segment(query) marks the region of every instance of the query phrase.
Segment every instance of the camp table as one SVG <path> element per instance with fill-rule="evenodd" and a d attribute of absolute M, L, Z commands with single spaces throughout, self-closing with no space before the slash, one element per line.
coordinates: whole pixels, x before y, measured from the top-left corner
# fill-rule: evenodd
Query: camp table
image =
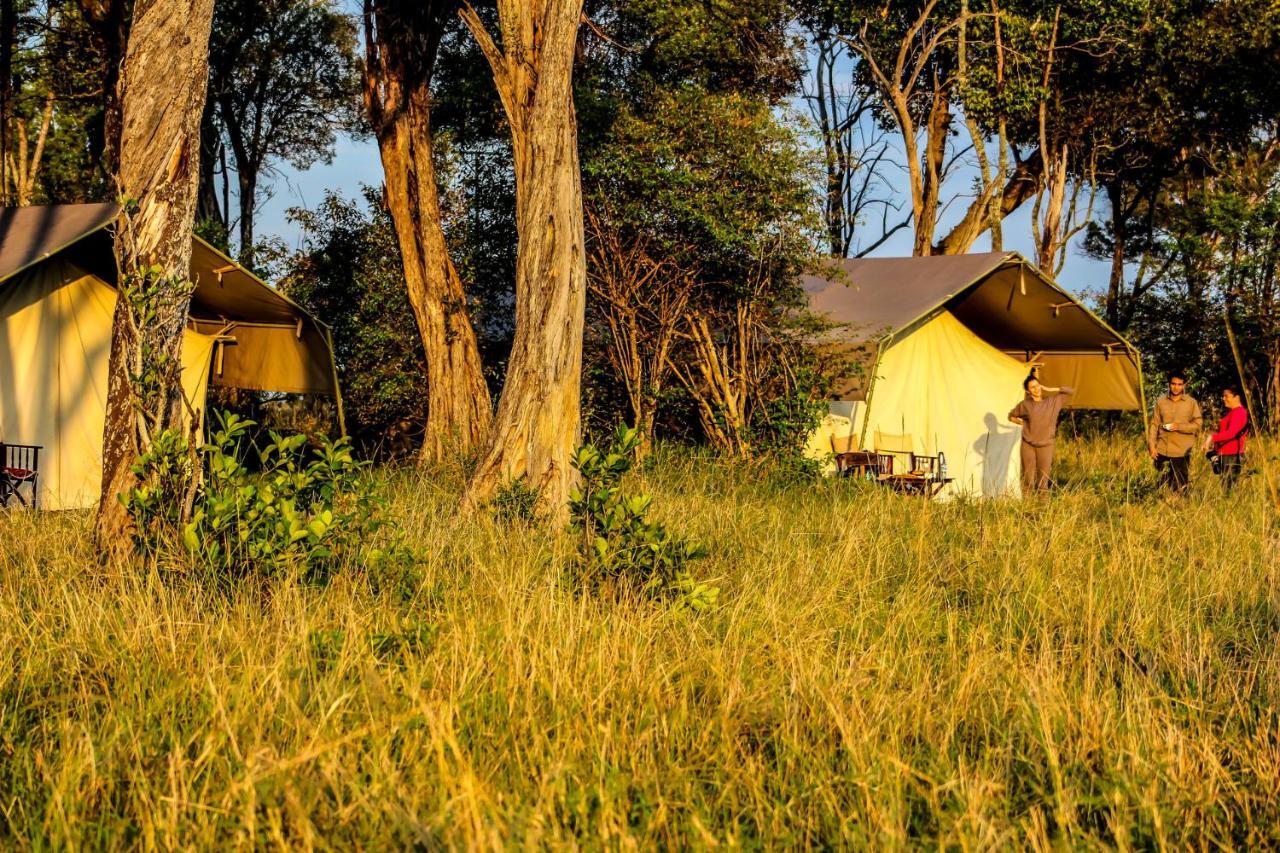
<path fill-rule="evenodd" d="M 883 474 L 878 478 L 878 482 L 904 494 L 911 495 L 921 495 L 929 499 L 935 497 L 948 484 L 953 482 L 954 478 L 937 478 L 914 473 L 905 474 Z"/>

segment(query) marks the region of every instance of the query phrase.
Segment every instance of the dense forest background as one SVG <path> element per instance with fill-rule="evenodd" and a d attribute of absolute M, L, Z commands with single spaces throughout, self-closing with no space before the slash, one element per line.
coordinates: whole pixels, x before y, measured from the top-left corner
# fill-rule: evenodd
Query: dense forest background
<path fill-rule="evenodd" d="M 1148 373 L 1189 368 L 1199 394 L 1244 374 L 1255 413 L 1273 426 L 1280 416 L 1280 9 L 1271 0 L 931 0 L 905 3 L 762 0 L 590 0 L 574 57 L 574 88 L 588 237 L 588 307 L 583 380 L 587 427 L 638 422 L 649 435 L 708 442 L 728 452 L 788 445 L 802 432 L 822 392 L 821 365 L 807 348 L 797 275 L 818 257 L 874 253 L 908 234 L 916 255 L 1006 246 L 1010 224 L 1030 222 L 1036 264 L 1057 273 L 1071 251 L 1086 251 L 1110 271 L 1091 296 L 1100 315 L 1143 348 Z M 217 0 L 201 139 L 198 233 L 274 282 L 333 326 L 351 431 L 364 452 L 385 457 L 413 453 L 425 424 L 428 375 L 385 188 L 372 185 L 356 198 L 335 193 L 290 215 L 305 237 L 292 246 L 256 226 L 280 170 L 331 161 L 340 139 L 384 133 L 369 97 L 374 61 L 386 54 L 369 23 L 394 3 L 341 4 L 330 0 Z M 0 65 L 0 181 L 6 206 L 112 199 L 108 120 L 130 16 L 125 0 L 5 0 Z M 506 117 L 480 51 L 450 2 L 422 4 L 434 23 L 428 78 L 435 178 L 448 248 L 465 293 L 490 394 L 497 395 L 514 332 L 515 179 Z"/>

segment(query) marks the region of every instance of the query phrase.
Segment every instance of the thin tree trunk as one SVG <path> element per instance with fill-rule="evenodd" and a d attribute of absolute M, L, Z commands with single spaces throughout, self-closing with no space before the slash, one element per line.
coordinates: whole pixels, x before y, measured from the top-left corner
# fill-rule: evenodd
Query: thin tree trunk
<path fill-rule="evenodd" d="M 1036 248 L 1036 263 L 1038 267 L 1051 273 L 1055 272 L 1057 258 L 1065 235 L 1063 217 L 1066 198 L 1066 187 L 1068 180 L 1068 171 L 1069 149 L 1063 144 L 1047 166 L 1044 178 L 1044 187 L 1047 193 L 1043 218 L 1033 216 L 1033 223 L 1040 223 L 1041 229 Z"/>
<path fill-rule="evenodd" d="M 12 109 L 13 81 L 13 49 L 16 42 L 16 10 L 14 0 L 1 0 L 0 5 L 0 204 L 7 206 L 10 202 L 9 186 L 10 180 L 8 165 L 10 150 L 10 121 Z"/>
<path fill-rule="evenodd" d="M 1108 323 L 1117 328 L 1122 328 L 1119 324 L 1120 318 L 1121 300 L 1124 287 L 1124 267 L 1127 249 L 1126 242 L 1127 233 L 1126 210 L 1123 197 L 1123 186 L 1118 180 L 1107 183 L 1106 190 L 1110 205 L 1113 247 L 1107 295 L 1105 303 L 1105 318 Z"/>
<path fill-rule="evenodd" d="M 583 0 L 546 0 L 537 6 L 520 0 L 498 0 L 503 44 L 500 51 L 472 8 L 464 7 L 463 18 L 489 61 L 511 130 L 516 174 L 516 216 L 519 241 L 516 276 L 516 333 L 490 442 L 469 485 L 464 504 L 474 507 L 506 482 L 522 480 L 539 491 L 544 506 L 561 515 L 576 477 L 570 458 L 579 440 L 581 367 L 586 283 L 583 204 L 572 81 L 573 61 Z"/>
<path fill-rule="evenodd" d="M 197 209 L 197 222 L 213 222 L 225 229 L 227 223 L 219 203 L 216 181 L 217 156 L 220 144 L 219 129 L 214 118 L 214 103 L 207 100 L 201 124 L 201 137 L 200 172 Z"/>
<path fill-rule="evenodd" d="M 423 346 L 428 372 L 425 432 L 419 455 L 420 466 L 436 462 L 452 450 L 468 453 L 478 448 L 487 436 L 492 419 L 492 405 L 462 282 L 449 254 L 442 218 L 432 142 L 430 83 L 440 39 L 457 4 L 449 1 L 420 6 L 404 5 L 393 0 L 365 0 L 366 55 L 365 106 L 378 141 L 385 177 L 385 197 L 396 231 L 409 299 Z"/>
<path fill-rule="evenodd" d="M 933 253 L 933 239 L 937 226 L 937 218 L 939 214 L 939 201 L 945 158 L 947 140 L 950 132 L 951 118 L 947 93 L 936 83 L 925 130 L 926 136 L 923 157 L 923 176 L 920 212 L 916 220 L 913 255 L 928 255 Z"/>
<path fill-rule="evenodd" d="M 189 283 L 192 233 L 198 185 L 199 129 L 206 94 L 208 47 L 214 0 L 138 0 L 134 8 L 132 25 L 121 75 L 117 191 L 134 206 L 121 215 L 115 245 L 120 284 L 113 322 L 103 453 L 103 486 L 94 532 L 100 552 L 119 557 L 132 552 L 131 521 L 119 497 L 136 483 L 130 468 L 160 431 L 181 426 L 180 352 L 190 301 Z M 136 294 L 139 283 L 152 280 L 144 270 L 158 266 L 163 279 L 154 299 Z M 139 317 L 141 299 L 154 314 Z"/>
<path fill-rule="evenodd" d="M 12 193 L 8 193 L 8 187 L 5 188 L 7 198 L 18 206 L 26 206 L 30 204 L 40 170 L 44 150 L 53 115 L 54 96 L 51 91 L 47 96 L 35 144 L 34 151 L 29 151 L 29 143 L 25 121 L 19 119 L 14 122 L 18 132 L 18 140 L 16 156 L 10 152 L 5 155 L 5 164 Z"/>
<path fill-rule="evenodd" d="M 238 230 L 239 234 L 239 261 L 246 266 L 252 268 L 254 261 L 254 220 L 256 205 L 256 184 L 258 171 L 256 166 L 237 159 L 238 204 L 239 210 Z"/>

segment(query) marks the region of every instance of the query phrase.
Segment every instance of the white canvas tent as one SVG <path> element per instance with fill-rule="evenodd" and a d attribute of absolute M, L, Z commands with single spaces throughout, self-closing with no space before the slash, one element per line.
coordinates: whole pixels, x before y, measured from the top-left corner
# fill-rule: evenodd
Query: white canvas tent
<path fill-rule="evenodd" d="M 0 209 L 0 442 L 41 445 L 39 504 L 46 509 L 92 507 L 100 494 L 102 450 L 112 318 L 117 297 L 111 226 L 119 211 L 114 204 L 93 204 Z M 198 238 L 194 241 L 191 278 L 195 286 L 181 357 L 183 392 L 194 409 L 202 415 L 209 384 L 266 391 L 338 395 L 329 330 L 303 309 Z"/>
<path fill-rule="evenodd" d="M 1135 348 L 1016 252 L 973 255 L 844 260 L 803 281 L 811 310 L 835 324 L 824 344 L 845 360 L 831 414 L 810 440 L 808 453 L 815 458 L 829 456 L 833 448 L 876 450 L 877 435 L 910 436 L 916 454 L 945 453 L 954 482 L 943 495 L 1013 496 L 1020 492 L 1019 427 L 1007 421 L 1007 413 L 1023 395 L 1021 384 L 1034 363 L 1045 384 L 1075 386 L 1074 408 L 1137 410 L 1143 407 L 1140 357 Z"/>

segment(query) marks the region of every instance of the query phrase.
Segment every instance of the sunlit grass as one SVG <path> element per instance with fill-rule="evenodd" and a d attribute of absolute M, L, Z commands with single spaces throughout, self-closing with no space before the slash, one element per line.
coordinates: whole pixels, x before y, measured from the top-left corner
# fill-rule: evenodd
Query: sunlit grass
<path fill-rule="evenodd" d="M 655 494 L 654 515 L 710 547 L 696 571 L 722 586 L 720 606 L 708 615 L 617 597 L 581 596 L 565 581 L 566 537 L 528 524 L 457 516 L 458 473 L 380 472 L 398 527 L 426 556 L 415 577 L 375 583 L 353 572 L 324 589 L 279 579 L 226 591 L 193 575 L 98 569 L 84 516 L 0 514 L 0 831 L 10 844 L 189 847 L 247 844 L 331 847 L 682 844 L 1005 846 L 1054 843 L 1241 847 L 1280 843 L 1280 565 L 1274 511 L 1257 474 L 1225 500 L 1201 463 L 1194 495 L 1179 502 L 1157 492 L 1139 445 L 1116 440 L 1071 442 L 1061 451 L 1061 491 L 1049 501 L 929 504 L 845 482 L 797 483 L 666 448 L 636 485 Z"/>

